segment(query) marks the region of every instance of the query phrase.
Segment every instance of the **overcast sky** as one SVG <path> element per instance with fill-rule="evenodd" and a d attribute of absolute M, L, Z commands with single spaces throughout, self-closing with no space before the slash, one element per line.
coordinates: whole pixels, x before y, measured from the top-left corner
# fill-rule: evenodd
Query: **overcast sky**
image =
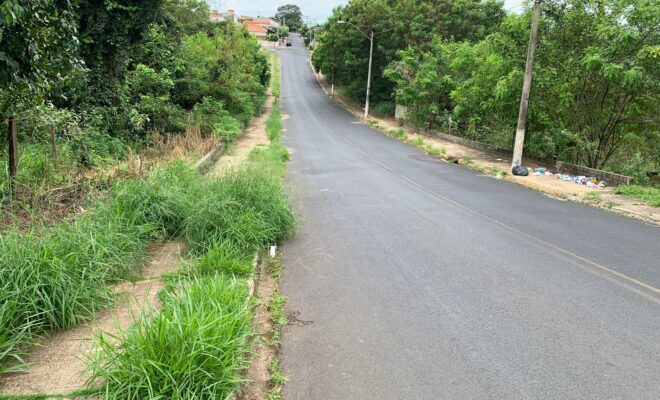
<path fill-rule="evenodd" d="M 213 9 L 218 9 L 222 11 L 229 9 L 235 9 L 239 14 L 243 15 L 258 16 L 272 16 L 275 14 L 277 7 L 283 4 L 297 4 L 301 9 L 305 17 L 323 22 L 332 13 L 332 9 L 338 5 L 347 3 L 347 0 L 281 0 L 277 1 L 269 0 L 207 0 Z M 520 5 L 524 0 L 505 0 L 505 7 L 514 11 L 521 9 Z"/>

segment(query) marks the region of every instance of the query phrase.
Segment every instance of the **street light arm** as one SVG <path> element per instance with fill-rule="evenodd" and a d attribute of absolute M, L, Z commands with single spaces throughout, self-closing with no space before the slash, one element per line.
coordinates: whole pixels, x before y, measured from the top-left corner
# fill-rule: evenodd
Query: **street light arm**
<path fill-rule="evenodd" d="M 339 19 L 338 24 L 348 24 L 352 26 L 357 30 L 364 36 L 368 39 L 370 40 L 371 39 L 370 36 L 363 31 L 357 26 L 351 22 L 346 20 L 340 20 Z"/>

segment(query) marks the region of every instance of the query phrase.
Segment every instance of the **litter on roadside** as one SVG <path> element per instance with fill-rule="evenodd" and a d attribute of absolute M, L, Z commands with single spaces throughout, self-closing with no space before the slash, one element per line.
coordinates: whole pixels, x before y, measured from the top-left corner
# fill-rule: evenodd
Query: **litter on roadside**
<path fill-rule="evenodd" d="M 571 181 L 577 184 L 584 185 L 588 187 L 598 187 L 603 188 L 609 185 L 604 181 L 599 181 L 597 177 L 575 176 L 568 175 L 559 173 L 555 174 L 550 173 L 546 173 L 547 176 L 555 176 L 563 181 Z"/>
<path fill-rule="evenodd" d="M 524 176 L 530 175 L 535 176 L 557 177 L 556 178 L 566 182 L 572 182 L 592 188 L 598 187 L 602 188 L 609 186 L 605 181 L 601 181 L 596 177 L 591 177 L 579 175 L 571 175 L 559 173 L 554 173 L 543 167 L 539 167 L 534 169 L 517 166 L 513 170 L 513 175 Z"/>

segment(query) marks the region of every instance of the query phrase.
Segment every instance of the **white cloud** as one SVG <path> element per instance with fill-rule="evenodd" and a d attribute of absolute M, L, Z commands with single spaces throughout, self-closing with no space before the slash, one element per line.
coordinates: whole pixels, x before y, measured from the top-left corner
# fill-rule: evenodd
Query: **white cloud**
<path fill-rule="evenodd" d="M 300 7 L 305 17 L 312 19 L 317 19 L 319 23 L 325 21 L 332 13 L 333 8 L 339 5 L 348 3 L 348 0 L 283 0 L 279 1 L 265 0 L 207 0 L 212 8 L 220 10 L 233 9 L 242 15 L 249 15 L 254 16 L 258 15 L 265 16 L 273 16 L 280 5 L 289 4 L 295 4 Z M 520 12 L 522 9 L 521 3 L 525 0 L 505 0 L 505 8 L 515 12 Z"/>

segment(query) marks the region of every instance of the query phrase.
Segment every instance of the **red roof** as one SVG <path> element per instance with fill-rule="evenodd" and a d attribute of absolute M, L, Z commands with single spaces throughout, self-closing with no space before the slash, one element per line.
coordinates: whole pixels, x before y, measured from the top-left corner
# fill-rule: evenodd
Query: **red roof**
<path fill-rule="evenodd" d="M 260 23 L 254 22 L 248 22 L 244 25 L 247 27 L 248 32 L 253 33 L 267 33 L 268 31 L 264 25 Z"/>

